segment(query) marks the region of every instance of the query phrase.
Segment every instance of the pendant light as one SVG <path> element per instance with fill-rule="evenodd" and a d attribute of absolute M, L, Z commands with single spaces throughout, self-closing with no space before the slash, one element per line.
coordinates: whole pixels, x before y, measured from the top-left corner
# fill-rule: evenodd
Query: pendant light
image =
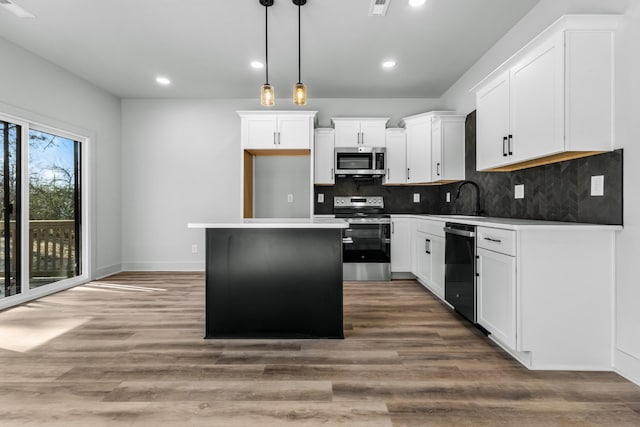
<path fill-rule="evenodd" d="M 273 106 L 275 101 L 275 95 L 273 86 L 270 85 L 268 79 L 268 7 L 272 6 L 275 0 L 259 0 L 260 4 L 265 7 L 265 84 L 261 86 L 261 105 L 266 106 Z"/>
<path fill-rule="evenodd" d="M 295 105 L 301 106 L 306 105 L 307 99 L 307 92 L 306 87 L 301 81 L 301 18 L 300 20 L 301 12 L 301 6 L 306 4 L 307 0 L 292 0 L 294 4 L 298 6 L 298 82 L 294 85 L 293 94 L 293 101 Z"/>

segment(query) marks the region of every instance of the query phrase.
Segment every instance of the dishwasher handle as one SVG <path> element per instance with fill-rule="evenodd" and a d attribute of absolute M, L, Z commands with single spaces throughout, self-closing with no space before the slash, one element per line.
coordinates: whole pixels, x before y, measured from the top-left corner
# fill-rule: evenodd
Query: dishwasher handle
<path fill-rule="evenodd" d="M 476 234 L 473 231 L 461 230 L 449 227 L 444 227 L 443 230 L 447 233 L 448 233 L 465 237 L 475 237 Z"/>

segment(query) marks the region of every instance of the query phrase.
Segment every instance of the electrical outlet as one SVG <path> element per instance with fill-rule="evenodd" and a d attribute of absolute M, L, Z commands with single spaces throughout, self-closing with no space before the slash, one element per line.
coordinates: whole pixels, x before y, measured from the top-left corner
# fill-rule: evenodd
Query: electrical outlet
<path fill-rule="evenodd" d="M 191 248 L 191 252 L 194 254 L 198 253 L 198 245 L 196 244 L 192 244 Z"/>
<path fill-rule="evenodd" d="M 416 203 L 420 203 L 420 193 L 413 193 L 413 202 Z"/>
<path fill-rule="evenodd" d="M 604 196 L 604 177 L 603 175 L 600 175 L 596 176 L 591 176 L 591 188 L 590 195 L 593 196 Z"/>
<path fill-rule="evenodd" d="M 320 203 L 324 203 L 324 194 L 322 193 L 318 193 L 317 196 L 317 202 Z"/>
<path fill-rule="evenodd" d="M 451 194 L 450 192 L 446 192 L 446 202 L 449 203 L 451 202 Z"/>
<path fill-rule="evenodd" d="M 293 203 L 293 194 L 288 194 L 287 197 L 287 202 L 289 203 Z"/>
<path fill-rule="evenodd" d="M 520 185 L 515 185 L 514 190 L 514 198 L 517 199 L 524 199 L 524 184 L 518 184 Z"/>

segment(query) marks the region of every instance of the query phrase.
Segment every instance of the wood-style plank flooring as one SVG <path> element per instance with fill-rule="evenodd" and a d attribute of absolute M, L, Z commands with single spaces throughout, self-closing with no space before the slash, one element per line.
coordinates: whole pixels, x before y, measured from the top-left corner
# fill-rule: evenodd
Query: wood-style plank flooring
<path fill-rule="evenodd" d="M 346 282 L 344 290 L 345 340 L 204 340 L 204 274 L 195 273 L 129 273 L 117 275 L 0 312 L 0 426 L 141 426 L 424 426 L 640 426 L 640 388 L 611 372 L 534 372 L 525 369 L 412 280 L 380 283 Z"/>

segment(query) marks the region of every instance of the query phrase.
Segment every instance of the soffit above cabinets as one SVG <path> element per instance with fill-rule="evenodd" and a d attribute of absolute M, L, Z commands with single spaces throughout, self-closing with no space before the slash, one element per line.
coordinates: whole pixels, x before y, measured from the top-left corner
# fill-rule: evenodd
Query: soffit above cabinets
<path fill-rule="evenodd" d="M 0 37 L 40 56 L 120 97 L 131 98 L 258 98 L 265 71 L 249 67 L 250 61 L 264 61 L 264 9 L 257 0 L 231 1 L 192 0 L 172 1 L 113 0 L 106 2 L 79 0 L 14 0 L 36 17 L 22 20 L 5 10 L 0 10 Z M 479 58 L 540 0 L 429 0 L 421 8 L 411 8 L 406 0 L 390 0 L 386 16 L 368 16 L 370 0 L 309 0 L 302 10 L 302 79 L 308 86 L 309 98 L 438 98 Z M 297 9 L 290 0 L 277 0 L 269 10 L 269 81 L 276 88 L 276 103 L 290 102 L 292 88 L 297 79 Z M 171 86 L 159 87 L 154 81 L 158 74 L 170 78 Z M 389 59 L 396 61 L 398 66 L 390 70 L 383 69 L 381 63 Z"/>

